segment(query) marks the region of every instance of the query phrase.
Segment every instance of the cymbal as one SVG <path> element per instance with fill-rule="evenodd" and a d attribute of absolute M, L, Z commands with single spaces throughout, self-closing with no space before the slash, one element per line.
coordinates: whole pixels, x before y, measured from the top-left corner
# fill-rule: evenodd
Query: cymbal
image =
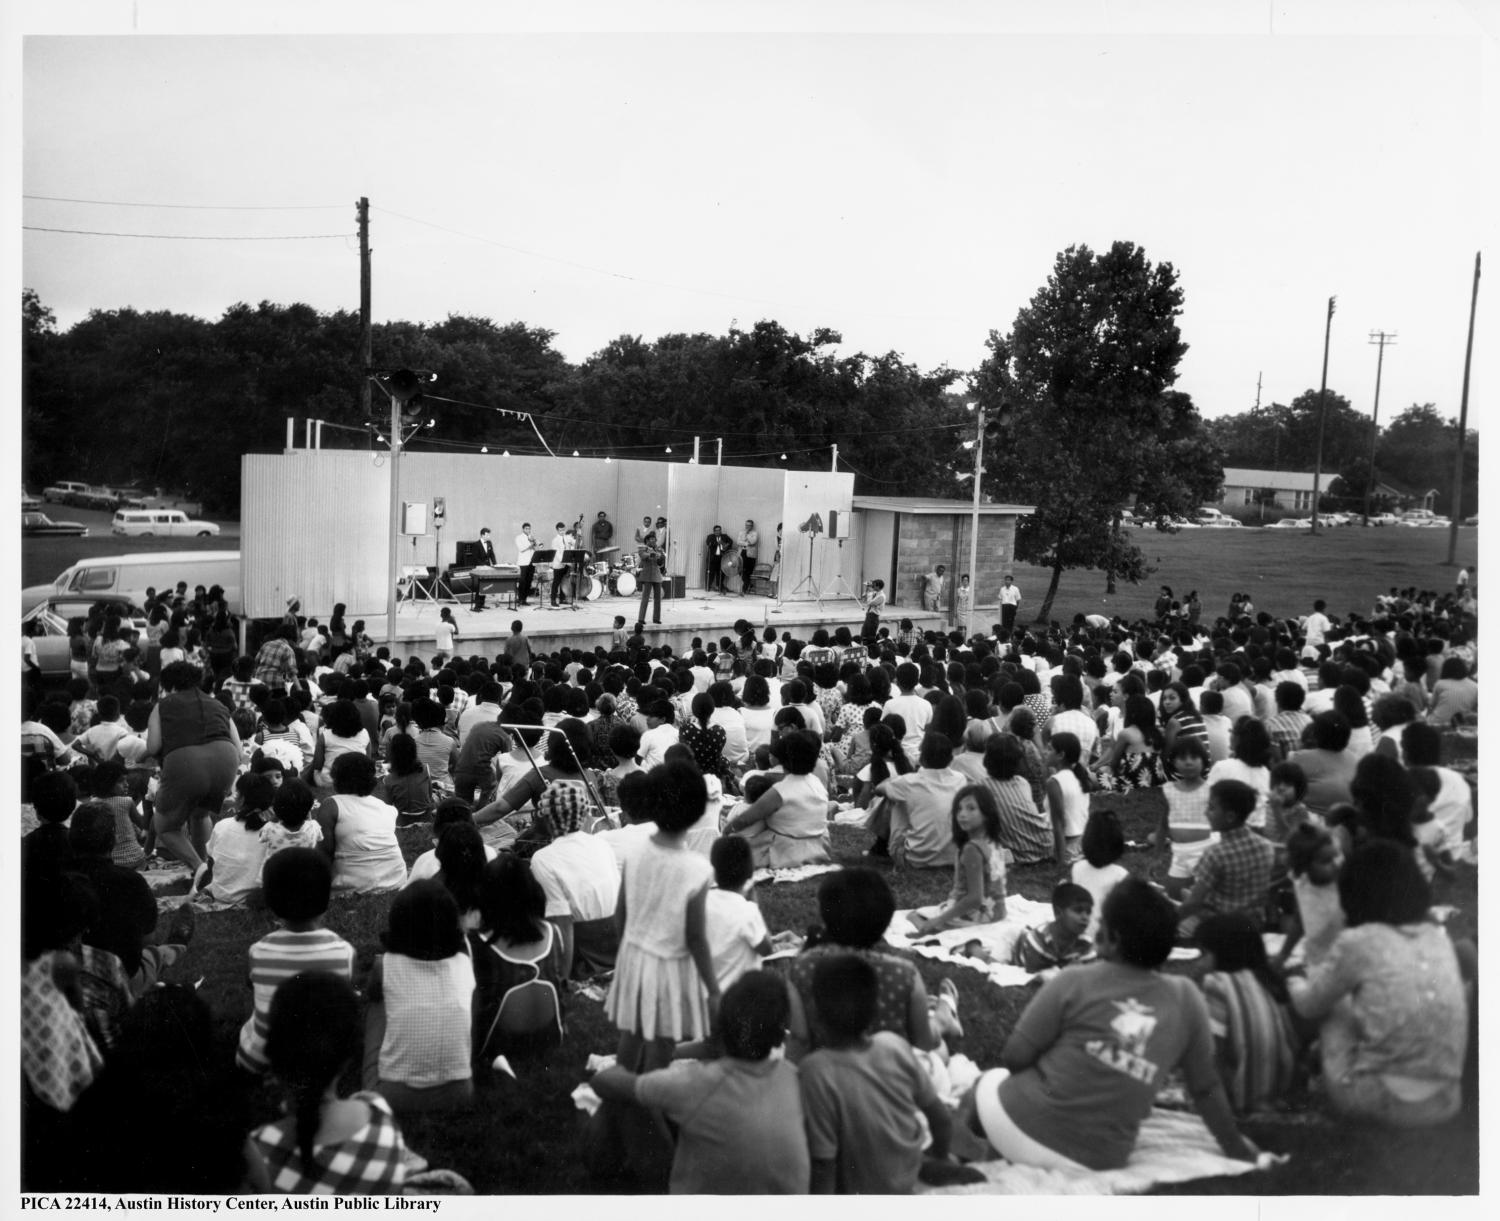
<path fill-rule="evenodd" d="M 601 556 L 608 554 L 612 552 L 616 552 L 621 549 L 617 546 L 608 547 L 599 549 L 593 554 Z"/>

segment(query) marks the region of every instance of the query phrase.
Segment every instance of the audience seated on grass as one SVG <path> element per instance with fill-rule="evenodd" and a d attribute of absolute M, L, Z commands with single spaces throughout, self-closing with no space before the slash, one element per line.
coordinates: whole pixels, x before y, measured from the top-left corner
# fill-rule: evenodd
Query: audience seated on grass
<path fill-rule="evenodd" d="M 1078 884 L 1064 881 L 1055 885 L 1051 899 L 1054 920 L 1046 924 L 1027 928 L 1017 940 L 1010 961 L 1042 979 L 1050 979 L 1059 969 L 1085 960 L 1094 954 L 1094 945 L 1087 935 L 1094 913 L 1093 896 L 1088 889 Z"/>
<path fill-rule="evenodd" d="M 772 952 L 769 932 L 754 896 L 752 851 L 748 842 L 736 836 L 724 836 L 714 843 L 709 860 L 714 869 L 715 883 L 707 894 L 705 912 L 706 932 L 720 990 L 724 992 L 743 975 L 759 968 L 761 959 Z"/>
<path fill-rule="evenodd" d="M 1246 783 L 1232 779 L 1219 781 L 1211 786 L 1207 813 L 1211 828 L 1220 836 L 1204 853 L 1197 866 L 1192 887 L 1178 910 L 1184 938 L 1191 936 L 1197 920 L 1208 915 L 1243 912 L 1259 930 L 1263 925 L 1276 853 L 1274 846 L 1249 828 L 1248 821 L 1257 806 L 1258 794 Z"/>
<path fill-rule="evenodd" d="M 407 871 L 396 835 L 396 809 L 372 796 L 375 783 L 375 766 L 364 754 L 349 752 L 336 759 L 331 772 L 335 795 L 323 801 L 315 813 L 323 833 L 319 850 L 327 856 L 334 869 L 334 889 L 359 892 L 393 889 L 403 885 Z"/>

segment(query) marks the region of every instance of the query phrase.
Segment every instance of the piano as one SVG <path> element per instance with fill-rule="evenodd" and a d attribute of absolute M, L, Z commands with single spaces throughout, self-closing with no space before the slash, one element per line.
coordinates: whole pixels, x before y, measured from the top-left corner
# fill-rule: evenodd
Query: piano
<path fill-rule="evenodd" d="M 520 579 L 519 567 L 512 565 L 483 565 L 461 566 L 454 564 L 448 570 L 446 576 L 447 584 L 456 597 L 472 600 L 475 595 L 497 596 L 505 600 L 509 607 L 514 608 Z"/>

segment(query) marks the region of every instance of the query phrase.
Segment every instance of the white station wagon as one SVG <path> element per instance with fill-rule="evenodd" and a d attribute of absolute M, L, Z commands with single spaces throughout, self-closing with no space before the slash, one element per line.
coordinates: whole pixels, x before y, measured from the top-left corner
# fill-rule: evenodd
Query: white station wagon
<path fill-rule="evenodd" d="M 168 509 L 135 509 L 117 511 L 113 518 L 111 530 L 116 535 L 147 537 L 151 536 L 178 537 L 185 536 L 206 537 L 219 535 L 220 527 L 215 523 L 191 519 L 182 510 Z"/>

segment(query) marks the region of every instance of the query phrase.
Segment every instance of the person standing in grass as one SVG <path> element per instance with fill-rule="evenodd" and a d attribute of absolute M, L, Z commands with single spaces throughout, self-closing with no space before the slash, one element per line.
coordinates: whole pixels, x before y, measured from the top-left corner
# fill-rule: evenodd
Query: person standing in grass
<path fill-rule="evenodd" d="M 706 899 L 713 872 L 709 859 L 686 848 L 685 833 L 703 814 L 709 796 L 702 775 L 690 763 L 665 764 L 652 774 L 656 830 L 639 854 L 625 864 L 615 916 L 621 939 L 615 975 L 605 1002 L 605 1012 L 620 1032 L 617 1062 L 622 1069 L 641 1071 L 670 1063 L 676 1042 L 705 1038 L 709 1032 L 712 1012 L 718 1008 L 719 990 L 706 929 Z"/>

